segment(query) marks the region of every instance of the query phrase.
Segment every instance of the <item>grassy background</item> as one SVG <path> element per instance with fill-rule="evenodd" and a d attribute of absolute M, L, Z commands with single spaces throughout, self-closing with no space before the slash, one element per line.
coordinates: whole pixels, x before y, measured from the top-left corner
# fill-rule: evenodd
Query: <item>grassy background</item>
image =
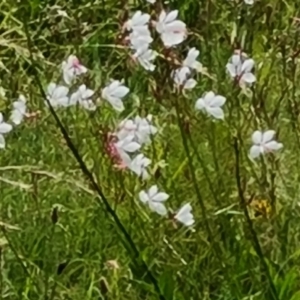
<path fill-rule="evenodd" d="M 190 46 L 200 49 L 200 59 L 210 76 L 198 75 L 196 88 L 185 95 L 175 95 L 169 85 L 170 66 L 163 57 L 164 50 L 157 36 L 154 48 L 162 55 L 156 61 L 157 69 L 151 74 L 133 65 L 125 48 L 117 44 L 122 24 L 138 8 L 155 16 L 156 12 L 144 1 L 87 0 L 75 1 L 25 1 L 3 0 L 0 5 L 0 109 L 7 118 L 13 102 L 21 92 L 27 97 L 30 112 L 41 111 L 39 118 L 26 121 L 6 136 L 7 148 L 0 153 L 0 219 L 1 223 L 0 242 L 0 299 L 159 299 L 159 293 L 146 273 L 142 261 L 146 263 L 158 284 L 162 299 L 213 299 L 224 300 L 269 299 L 300 300 L 299 276 L 299 177 L 300 173 L 299 106 L 299 20 L 299 5 L 297 1 L 257 0 L 254 6 L 247 6 L 242 1 L 186 0 L 169 1 L 165 8 L 178 9 L 189 30 L 189 38 L 174 51 L 178 57 L 183 57 Z M 23 22 L 28 24 L 31 40 L 34 45 L 33 56 L 38 66 L 39 77 L 45 87 L 51 81 L 62 83 L 59 65 L 70 54 L 76 54 L 90 71 L 80 81 L 96 91 L 98 95 L 109 79 L 124 79 L 131 92 L 124 102 L 126 109 L 119 115 L 103 102 L 94 114 L 73 107 L 57 111 L 72 140 L 138 249 L 139 255 L 134 252 L 103 205 L 98 205 L 97 195 L 83 175 L 40 94 L 34 76 Z M 150 183 L 141 182 L 129 172 L 121 172 L 114 169 L 104 150 L 103 135 L 125 117 L 152 113 L 159 132 L 152 145 L 142 151 L 153 160 Z M 171 220 L 163 219 L 143 207 L 137 197 L 138 191 L 155 183 L 169 194 L 168 206 L 175 210 L 188 201 L 192 203 L 196 223 L 194 232 L 173 224 Z M 256 61 L 255 73 L 258 82 L 245 94 L 234 85 L 224 70 L 228 60 L 236 48 L 240 48 Z M 274 129 L 284 148 L 281 152 L 253 162 L 248 158 L 252 132 L 258 129 Z M 224 122 L 214 122 L 206 116 L 194 111 L 195 100 L 211 89 L 227 98 Z M 265 198 L 273 209 L 270 215 L 249 221 L 244 201 L 252 196 Z M 58 9 L 66 11 L 69 17 L 58 16 Z M 163 159 L 168 164 L 164 169 L 158 165 Z M 111 261 L 116 261 L 120 268 L 114 268 Z"/>

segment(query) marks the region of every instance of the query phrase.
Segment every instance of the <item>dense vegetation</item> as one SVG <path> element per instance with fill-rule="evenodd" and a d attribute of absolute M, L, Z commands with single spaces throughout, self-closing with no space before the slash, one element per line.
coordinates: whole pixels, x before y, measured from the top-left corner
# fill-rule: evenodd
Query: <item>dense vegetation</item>
<path fill-rule="evenodd" d="M 14 126 L 0 124 L 0 140 L 3 133 L 7 145 L 0 152 L 0 299 L 105 299 L 136 300 L 141 299 L 296 300 L 300 299 L 299 235 L 300 139 L 299 116 L 300 77 L 299 62 L 300 5 L 295 1 L 271 0 L 255 0 L 253 6 L 241 0 L 171 0 L 163 4 L 159 0 L 154 4 L 144 1 L 90 0 L 72 1 L 2 0 L 0 4 L 0 108 L 4 121 Z M 157 53 L 154 71 L 145 70 L 132 56 L 124 24 L 138 10 L 151 15 L 151 20 L 157 20 L 163 8 L 167 11 L 179 10 L 178 19 L 185 22 L 188 34 L 183 42 L 173 47 L 165 47 L 155 23 L 151 22 L 152 47 Z M 147 168 L 150 177 L 145 181 L 129 168 L 116 167 L 111 152 L 111 136 L 123 119 L 139 117 L 146 118 L 150 113 L 157 132 L 137 153 L 142 153 L 152 161 Z M 62 74 L 62 62 L 67 60 L 70 55 L 75 55 L 88 70 L 76 78 L 69 92 L 70 96 L 82 83 L 95 92 L 91 98 L 97 109 L 88 110 L 79 105 L 49 108 L 45 98 L 50 82 L 66 86 Z M 174 88 L 173 75 L 193 46 L 201 52 L 197 59 L 203 67 L 191 73 L 197 84 L 193 89 Z M 274 130 L 274 140 L 283 145 L 282 149 L 254 158 L 249 151 L 253 144 L 251 136 L 256 131 Z M 122 81 L 129 90 L 123 101 L 125 109 L 118 111 L 108 102 L 102 89 L 113 79 Z M 168 212 L 162 216 L 141 201 L 141 191 L 147 191 L 153 184 L 170 197 L 164 202 Z M 252 82 L 248 84 L 228 72 L 228 64 L 235 52 L 244 61 L 253 59 Z M 223 106 L 224 117 L 216 118 L 206 110 L 195 107 L 197 101 L 210 91 L 227 98 Z M 22 123 L 16 126 L 10 122 L 14 104 L 20 95 L 25 95 L 27 110 Z M 187 227 L 174 218 L 177 211 L 186 203 L 191 203 L 195 224 Z"/>

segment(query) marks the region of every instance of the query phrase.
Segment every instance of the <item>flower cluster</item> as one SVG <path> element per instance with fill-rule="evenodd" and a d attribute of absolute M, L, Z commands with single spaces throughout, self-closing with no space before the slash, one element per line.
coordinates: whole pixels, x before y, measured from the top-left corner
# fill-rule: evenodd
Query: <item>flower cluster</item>
<path fill-rule="evenodd" d="M 178 10 L 167 12 L 162 10 L 159 15 L 157 20 L 150 21 L 150 15 L 139 11 L 135 12 L 131 18 L 124 23 L 123 30 L 128 32 L 127 40 L 130 42 L 130 47 L 134 52 L 132 56 L 135 61 L 136 59 L 145 70 L 153 71 L 156 68 L 153 62 L 158 54 L 149 47 L 153 40 L 150 31 L 149 24 L 152 24 L 162 40 L 164 47 L 168 48 L 176 46 L 183 42 L 187 36 L 186 24 L 178 19 Z M 143 179 L 149 178 L 147 167 L 151 164 L 151 160 L 140 153 L 131 159 L 132 154 L 141 149 L 143 144 L 147 144 L 151 142 L 151 137 L 157 133 L 157 128 L 151 124 L 152 116 L 148 115 L 145 119 L 138 116 L 134 119 L 130 119 L 124 120 L 119 124 L 117 132 L 113 134 L 108 147 L 112 157 L 117 164 L 119 168 L 127 168 Z M 200 52 L 195 48 L 191 48 L 179 68 L 173 71 L 171 75 L 177 88 L 182 89 L 191 89 L 195 87 L 196 81 L 191 77 L 193 71 L 202 71 L 202 64 L 197 61 Z M 149 206 L 151 210 L 156 212 L 161 215 L 167 215 L 167 210 L 164 203 L 170 196 L 163 192 L 159 192 L 157 185 L 153 185 L 148 191 L 140 191 L 139 196 L 141 201 Z M 174 217 L 177 220 L 188 226 L 194 224 L 194 219 L 191 213 L 191 206 L 188 204 L 181 208 Z M 154 4 L 153 0 L 148 2 Z"/>
<path fill-rule="evenodd" d="M 244 53 L 240 53 L 240 51 L 236 51 L 232 56 L 226 66 L 226 68 L 231 77 L 238 82 L 241 87 L 248 85 L 250 85 L 256 81 L 256 77 L 255 76 L 252 72 L 252 70 L 254 66 L 254 60 L 252 59 L 247 58 L 246 54 Z"/>
<path fill-rule="evenodd" d="M 158 53 L 150 48 L 153 38 L 151 34 L 152 27 L 159 35 L 164 47 L 169 48 L 175 47 L 182 43 L 187 37 L 186 23 L 178 19 L 178 9 L 168 12 L 161 10 L 156 20 L 151 20 L 150 15 L 139 10 L 134 13 L 132 17 L 125 22 L 122 29 L 127 34 L 126 39 L 132 52 L 132 58 L 139 63 L 145 70 L 154 71 L 156 67 L 153 63 Z M 117 168 L 129 170 L 139 178 L 143 180 L 149 179 L 151 172 L 149 171 L 152 161 L 141 152 L 143 146 L 151 143 L 154 137 L 158 132 L 158 128 L 153 125 L 152 114 L 145 117 L 126 118 L 121 121 L 114 132 L 108 134 L 106 149 Z M 62 77 L 65 85 L 52 82 L 47 86 L 45 104 L 55 108 L 75 106 L 79 106 L 89 111 L 96 111 L 98 103 L 93 98 L 96 93 L 83 83 L 75 90 L 73 84 L 79 76 L 86 74 L 88 70 L 75 55 L 71 55 L 61 64 Z M 178 91 L 189 90 L 193 89 L 197 83 L 193 75 L 203 70 L 203 65 L 197 60 L 201 52 L 194 47 L 189 49 L 185 58 L 180 62 L 176 61 L 176 66 L 170 74 Z M 253 72 L 254 60 L 250 58 L 244 53 L 236 50 L 226 65 L 226 70 L 235 83 L 239 85 L 242 89 L 251 87 L 256 81 L 256 77 Z M 117 113 L 125 110 L 123 99 L 129 94 L 130 90 L 121 80 L 112 80 L 100 91 L 101 99 L 107 101 Z M 250 156 L 253 160 L 261 155 L 281 149 L 283 145 L 275 140 L 275 131 L 269 130 L 264 132 L 255 131 L 252 136 L 253 144 L 250 149 Z M 195 102 L 195 109 L 201 111 L 215 119 L 223 120 L 225 115 L 223 109 L 226 98 L 210 90 Z M 154 184 L 148 189 L 139 191 L 139 198 L 142 203 L 148 206 L 150 210 L 162 216 L 168 215 L 166 203 L 170 196 L 166 193 L 159 190 L 158 186 Z M 28 115 L 25 96 L 20 95 L 17 101 L 13 102 L 13 109 L 9 120 L 15 125 L 19 125 Z M 186 203 L 173 215 L 173 219 L 187 226 L 193 225 L 195 221 L 190 203 Z M 5 148 L 5 140 L 4 135 L 8 133 L 13 129 L 12 125 L 4 121 L 2 113 L 0 113 L 0 148 Z M 244 0 L 248 4 L 253 4 L 254 0 Z M 156 0 L 146 0 L 153 5 Z"/>
<path fill-rule="evenodd" d="M 144 15 L 141 11 L 138 11 L 132 16 L 133 17 L 124 23 L 123 28 L 129 32 L 129 36 L 127 38 L 130 43 L 130 47 L 134 50 L 134 54 L 132 56 L 133 59 L 138 61 L 142 65 L 145 70 L 153 71 L 155 69 L 155 65 L 151 62 L 156 58 L 157 53 L 149 48 L 150 44 L 153 40 L 149 29 L 149 25 L 150 15 L 145 13 Z"/>
<path fill-rule="evenodd" d="M 16 126 L 20 124 L 22 124 L 21 123 L 25 117 L 29 116 L 28 112 L 27 114 L 26 98 L 22 95 L 21 94 L 17 100 L 13 102 L 13 108 L 10 115 L 10 121 Z M 5 138 L 4 135 L 12 131 L 13 127 L 14 126 L 4 121 L 4 118 L 2 113 L 0 113 L 0 149 L 4 149 L 6 146 Z"/>
<path fill-rule="evenodd" d="M 123 169 L 127 168 L 133 172 L 139 177 L 145 180 L 149 178 L 149 174 L 147 168 L 151 163 L 150 159 L 146 157 L 141 153 L 137 154 L 132 160 L 131 155 L 140 150 L 142 146 L 151 142 L 151 136 L 153 136 L 157 133 L 157 129 L 152 123 L 152 117 L 153 116 L 149 115 L 145 118 L 141 118 L 140 116 L 137 116 L 133 119 L 128 119 L 124 120 L 119 124 L 116 132 L 112 134 L 113 138 L 109 142 L 109 153 L 116 163 L 117 167 Z"/>
<path fill-rule="evenodd" d="M 168 13 L 166 11 L 162 10 L 157 20 L 153 20 L 150 22 L 150 15 L 146 13 L 142 13 L 141 11 L 136 11 L 131 18 L 124 23 L 123 27 L 123 31 L 129 32 L 126 38 L 130 43 L 130 47 L 133 51 L 132 58 L 136 61 L 138 61 L 145 70 L 151 71 L 155 70 L 155 66 L 153 62 L 157 56 L 157 52 L 151 49 L 150 46 L 153 40 L 149 27 L 150 23 L 155 27 L 156 32 L 158 33 L 165 47 L 168 48 L 178 45 L 186 39 L 187 35 L 186 24 L 183 22 L 177 19 L 178 15 L 178 10 L 175 10 Z M 191 62 L 186 61 L 187 64 Z M 198 68 L 200 66 L 193 66 Z M 196 51 L 196 56 L 198 56 Z"/>
<path fill-rule="evenodd" d="M 95 111 L 97 107 L 95 103 L 92 99 L 95 93 L 92 89 L 87 88 L 85 84 L 80 85 L 76 91 L 69 96 L 69 87 L 57 84 L 52 82 L 48 85 L 47 90 L 47 98 L 52 107 L 56 108 L 59 107 L 67 107 L 71 106 L 78 105 L 82 107 L 87 110 Z M 124 110 L 123 99 L 129 92 L 129 88 L 125 87 L 121 81 L 116 80 L 112 80 L 107 86 L 103 88 L 101 95 L 102 99 L 110 103 L 115 110 L 120 112 Z M 62 63 L 62 67 L 63 77 L 66 84 L 69 85 L 73 82 L 76 77 L 87 72 L 87 68 L 81 64 L 76 56 L 70 55 L 67 60 Z M 47 102 L 45 99 L 45 103 L 47 106 Z"/>
<path fill-rule="evenodd" d="M 158 54 L 149 47 L 153 40 L 150 29 L 150 24 L 154 26 L 166 48 L 177 46 L 185 40 L 187 36 L 186 24 L 178 19 L 178 10 L 167 12 L 162 9 L 157 20 L 150 20 L 150 15 L 139 11 L 135 12 L 131 18 L 124 23 L 122 31 L 128 34 L 126 38 L 133 52 L 132 58 L 139 63 L 145 70 L 152 71 L 156 68 L 153 62 Z M 143 146 L 149 144 L 159 130 L 152 124 L 152 114 L 143 118 L 137 115 L 134 119 L 127 118 L 121 121 L 117 127 L 116 131 L 110 134 L 106 146 L 107 151 L 117 167 L 121 169 L 128 169 L 143 180 L 149 179 L 150 175 L 148 169 L 153 161 L 140 152 Z M 48 99 L 54 107 L 61 106 L 65 107 L 78 104 L 87 110 L 96 110 L 96 104 L 91 99 L 94 94 L 93 90 L 89 89 L 83 84 L 68 98 L 69 88 L 51 83 L 47 91 Z M 198 84 L 192 76 L 197 72 L 202 72 L 202 64 L 197 60 L 200 53 L 196 48 L 191 48 L 176 70 L 172 71 L 171 76 L 178 91 L 193 89 Z M 256 78 L 252 71 L 254 64 L 254 60 L 247 57 L 245 53 L 236 50 L 226 66 L 227 72 L 243 88 L 249 86 L 255 82 Z M 223 107 L 227 98 L 209 91 L 196 101 L 195 109 L 202 111 L 216 119 L 224 119 Z M 165 204 L 169 197 L 167 193 L 159 191 L 158 187 L 155 183 L 149 189 L 140 191 L 139 196 L 141 202 L 149 206 L 151 210 L 163 216 L 167 215 L 168 211 Z M 129 93 L 129 89 L 121 81 L 113 80 L 101 91 L 101 98 L 109 102 L 116 111 L 120 112 L 124 110 L 123 98 Z M 256 131 L 252 138 L 254 144 L 249 152 L 252 159 L 264 153 L 280 149 L 283 145 L 272 140 L 275 134 L 274 130 L 263 133 Z M 72 55 L 62 65 L 64 82 L 68 85 L 78 76 L 87 72 L 87 68 L 80 63 L 76 56 Z M 174 219 L 188 226 L 194 224 L 194 218 L 191 212 L 192 208 L 188 202 L 174 215 Z M 156 1 L 148 1 L 153 3 Z"/>
<path fill-rule="evenodd" d="M 163 216 L 167 215 L 167 209 L 165 205 L 166 200 L 168 200 L 169 196 L 169 195 L 164 192 L 159 192 L 157 185 L 154 185 L 150 187 L 148 191 L 146 191 L 142 190 L 139 194 L 140 201 L 145 204 L 149 206 L 150 210 L 151 210 Z M 195 220 L 194 221 L 194 217 L 191 212 L 192 208 L 189 202 L 188 204 L 183 205 L 174 216 L 174 219 L 182 223 L 186 226 L 190 226 L 194 224 Z"/>

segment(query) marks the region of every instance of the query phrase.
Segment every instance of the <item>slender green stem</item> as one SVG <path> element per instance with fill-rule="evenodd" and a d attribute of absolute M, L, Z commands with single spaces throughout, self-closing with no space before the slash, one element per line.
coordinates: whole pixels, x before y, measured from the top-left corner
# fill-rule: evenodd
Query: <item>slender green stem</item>
<path fill-rule="evenodd" d="M 210 242 L 214 241 L 213 240 L 213 237 L 211 229 L 209 225 L 206 209 L 205 205 L 198 186 L 197 181 L 195 174 L 195 170 L 193 164 L 192 158 L 188 145 L 187 139 L 183 129 L 183 122 L 180 115 L 180 111 L 178 105 L 177 99 L 175 96 L 174 103 L 176 111 L 177 116 L 177 120 L 181 135 L 182 141 L 186 155 L 187 155 L 189 167 L 190 169 L 193 183 L 197 198 L 201 208 L 202 215 L 205 225 L 206 229 Z"/>
<path fill-rule="evenodd" d="M 213 245 L 212 247 L 213 251 L 226 275 L 226 279 L 231 283 L 232 277 L 230 274 L 230 270 L 229 269 L 224 261 L 221 256 L 222 251 L 220 246 L 218 243 L 214 243 L 214 237 L 208 221 L 207 213 L 203 198 L 200 191 L 198 186 L 197 181 L 195 174 L 195 170 L 191 154 L 189 148 L 187 138 L 183 129 L 184 128 L 183 124 L 183 120 L 181 119 L 179 106 L 178 105 L 177 97 L 174 97 L 174 103 L 176 111 L 177 116 L 177 120 L 181 135 L 183 146 L 188 159 L 188 163 L 191 173 L 193 183 L 197 198 L 200 205 L 203 219 L 208 236 L 209 242 Z M 238 292 L 235 286 L 231 291 L 235 294 Z"/>
<path fill-rule="evenodd" d="M 51 251 L 52 247 L 52 244 L 55 231 L 55 224 L 52 224 L 51 230 L 50 231 L 50 235 L 48 243 L 46 243 L 45 248 L 50 251 Z M 45 292 L 44 299 L 47 300 L 49 299 L 48 294 L 49 280 L 49 276 L 46 270 L 45 273 L 45 280 L 44 278 L 45 284 Z M 50 257 L 48 250 L 46 256 L 46 257 Z M 54 262 L 51 262 L 51 266 L 53 263 Z"/>
<path fill-rule="evenodd" d="M 244 192 L 242 187 L 240 169 L 240 160 L 239 141 L 235 136 L 234 141 L 235 164 L 235 172 L 236 182 L 238 190 L 238 193 L 240 200 L 244 213 L 245 218 L 251 235 L 254 248 L 261 262 L 261 264 L 268 279 L 272 295 L 274 300 L 279 300 L 276 289 L 275 285 L 270 274 L 270 272 L 264 256 L 260 243 L 254 228 L 251 218 L 250 218 L 247 206 L 247 202 L 244 196 Z"/>
<path fill-rule="evenodd" d="M 203 161 L 203 160 L 198 152 L 195 144 L 191 136 L 189 136 L 189 140 L 192 147 L 194 151 L 195 155 L 201 166 L 203 170 L 203 173 L 205 177 L 209 187 L 212 195 L 218 207 L 222 206 L 221 205 L 221 203 L 216 193 L 212 182 L 208 174 L 208 171 Z"/>
<path fill-rule="evenodd" d="M 24 264 L 12 242 L 8 234 L 7 233 L 6 228 L 5 230 L 4 226 L 0 226 L 0 228 L 4 236 L 8 243 L 8 245 L 11 250 L 22 268 L 26 276 L 32 280 L 32 277 L 29 272 L 25 264 Z"/>

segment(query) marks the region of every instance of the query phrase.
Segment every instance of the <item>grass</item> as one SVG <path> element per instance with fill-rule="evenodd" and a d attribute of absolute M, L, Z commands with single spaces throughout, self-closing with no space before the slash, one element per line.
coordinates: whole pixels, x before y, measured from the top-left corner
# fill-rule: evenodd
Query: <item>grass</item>
<path fill-rule="evenodd" d="M 182 95 L 174 93 L 170 79 L 171 66 L 164 58 L 167 54 L 157 36 L 153 44 L 160 55 L 155 62 L 158 68 L 151 74 L 132 64 L 127 49 L 117 43 L 122 23 L 137 9 L 156 15 L 155 11 L 144 1 L 60 1 L 23 1 L 3 0 L 0 5 L 0 110 L 7 120 L 14 100 L 22 93 L 27 97 L 29 111 L 41 113 L 35 118 L 28 119 L 6 136 L 7 147 L 0 154 L 0 299 L 131 299 L 136 299 L 296 300 L 300 299 L 299 280 L 299 198 L 300 152 L 299 103 L 299 6 L 296 1 L 259 0 L 251 7 L 240 1 L 170 1 L 166 8 L 179 9 L 181 19 L 185 21 L 189 29 L 188 39 L 173 51 L 181 59 L 192 46 L 200 50 L 200 60 L 208 72 L 196 76 L 198 82 L 195 89 Z M 84 175 L 50 111 L 45 105 L 35 76 L 35 69 L 43 88 L 52 81 L 62 84 L 60 63 L 73 52 L 90 71 L 78 80 L 96 91 L 96 99 L 109 79 L 124 79 L 131 93 L 124 101 L 126 110 L 118 115 L 107 103 L 101 102 L 96 112 L 90 112 L 73 107 L 57 110 L 57 114 L 79 154 L 95 179 L 94 184 Z M 150 181 L 144 182 L 128 171 L 117 171 L 104 151 L 103 136 L 125 117 L 152 114 L 159 131 L 151 145 L 143 149 L 143 153 L 152 160 Z M 167 205 L 175 211 L 185 203 L 191 202 L 196 221 L 193 231 L 151 212 L 138 200 L 138 192 L 155 184 L 170 195 Z M 245 92 L 233 84 L 224 68 L 234 50 L 241 48 L 256 62 L 255 71 L 257 82 Z M 253 130 L 274 129 L 285 148 L 275 154 L 253 161 L 248 156 Z M 194 110 L 195 101 L 210 89 L 226 97 L 225 121 L 215 121 Z M 248 201 L 261 197 L 266 200 L 272 212 L 255 219 Z M 99 186 L 109 205 L 109 210 L 97 192 Z M 58 8 L 68 13 L 68 17 L 58 16 Z M 26 24 L 33 49 L 28 48 L 28 38 Z"/>

